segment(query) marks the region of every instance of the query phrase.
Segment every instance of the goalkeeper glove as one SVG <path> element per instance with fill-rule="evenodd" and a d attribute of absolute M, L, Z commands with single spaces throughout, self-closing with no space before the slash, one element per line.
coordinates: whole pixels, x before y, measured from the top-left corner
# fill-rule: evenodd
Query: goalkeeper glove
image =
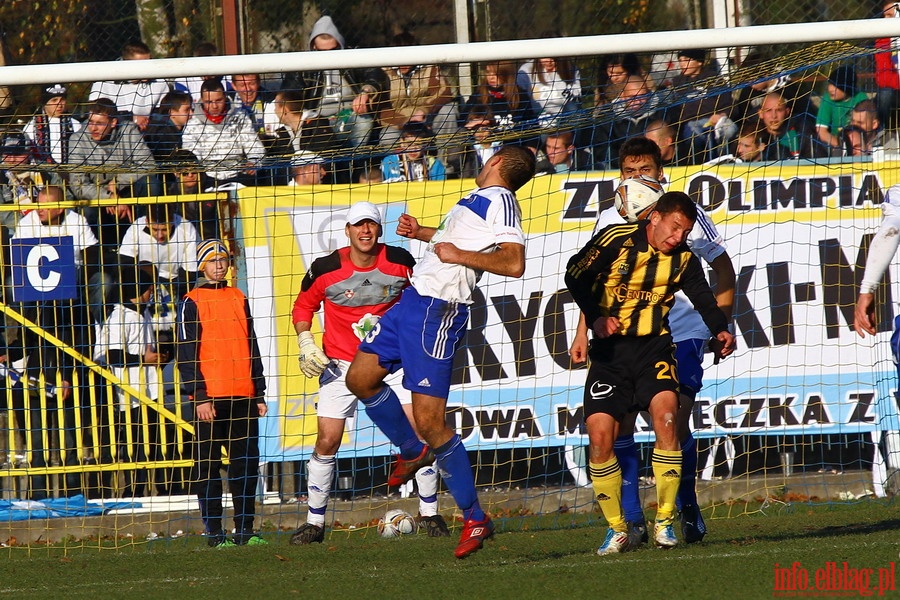
<path fill-rule="evenodd" d="M 304 375 L 309 378 L 318 377 L 325 369 L 330 361 L 323 351 L 318 347 L 313 339 L 311 332 L 305 331 L 298 334 L 298 343 L 300 351 L 299 360 L 300 368 Z"/>

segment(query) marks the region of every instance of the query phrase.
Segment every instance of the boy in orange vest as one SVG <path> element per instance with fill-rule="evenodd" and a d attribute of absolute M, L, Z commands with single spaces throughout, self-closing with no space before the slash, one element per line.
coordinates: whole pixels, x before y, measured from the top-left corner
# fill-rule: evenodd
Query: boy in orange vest
<path fill-rule="evenodd" d="M 185 295 L 178 317 L 177 359 L 182 381 L 193 401 L 195 419 L 193 487 L 198 499 L 210 547 L 267 544 L 253 530 L 259 461 L 259 417 L 264 417 L 268 409 L 264 399 L 265 383 L 262 363 L 247 299 L 241 291 L 227 285 L 226 276 L 231 264 L 230 254 L 222 241 L 213 239 L 202 242 L 198 247 L 198 267 L 202 275 L 193 289 Z M 229 488 L 233 498 L 235 535 L 229 540 L 222 527 L 222 482 L 219 473 L 222 465 L 219 448 L 226 446 L 229 459 L 228 474 Z"/>

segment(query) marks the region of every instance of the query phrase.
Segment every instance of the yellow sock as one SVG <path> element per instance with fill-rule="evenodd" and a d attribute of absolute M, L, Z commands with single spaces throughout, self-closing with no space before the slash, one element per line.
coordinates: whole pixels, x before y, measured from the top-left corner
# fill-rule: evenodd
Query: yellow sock
<path fill-rule="evenodd" d="M 676 505 L 676 498 L 682 475 L 682 453 L 680 449 L 673 451 L 662 450 L 655 448 L 652 453 L 651 462 L 656 484 L 658 507 L 656 520 L 667 523 L 671 522 L 674 516 Z"/>
<path fill-rule="evenodd" d="M 610 527 L 616 531 L 623 532 L 627 529 L 622 509 L 621 502 L 622 473 L 617 460 L 614 456 L 611 460 L 601 464 L 589 462 L 589 473 L 592 480 L 592 486 L 600 508 Z"/>

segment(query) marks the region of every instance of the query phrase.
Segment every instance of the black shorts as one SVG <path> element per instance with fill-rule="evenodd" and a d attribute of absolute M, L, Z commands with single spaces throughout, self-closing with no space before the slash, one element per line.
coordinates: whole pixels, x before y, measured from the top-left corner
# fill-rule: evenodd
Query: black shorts
<path fill-rule="evenodd" d="M 679 394 L 675 355 L 675 348 L 670 335 L 657 336 L 613 336 L 609 338 L 593 340 L 589 353 L 591 363 L 588 371 L 584 394 L 584 413 L 585 421 L 591 414 L 604 413 L 612 416 L 620 422 L 627 413 L 647 410 L 652 399 L 660 392 L 669 391 Z"/>

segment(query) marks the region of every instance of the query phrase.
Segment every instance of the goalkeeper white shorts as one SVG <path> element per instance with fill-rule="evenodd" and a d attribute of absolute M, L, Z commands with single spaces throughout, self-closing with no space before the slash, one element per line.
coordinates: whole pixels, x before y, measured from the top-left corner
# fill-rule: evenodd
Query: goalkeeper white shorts
<path fill-rule="evenodd" d="M 345 379 L 350 362 L 332 359 L 331 364 L 320 377 L 320 387 L 317 405 L 317 416 L 339 419 L 350 419 L 355 417 L 358 400 L 347 388 Z M 411 395 L 409 391 L 402 387 L 403 369 L 385 377 L 384 384 L 392 386 L 402 405 L 411 404 Z"/>

